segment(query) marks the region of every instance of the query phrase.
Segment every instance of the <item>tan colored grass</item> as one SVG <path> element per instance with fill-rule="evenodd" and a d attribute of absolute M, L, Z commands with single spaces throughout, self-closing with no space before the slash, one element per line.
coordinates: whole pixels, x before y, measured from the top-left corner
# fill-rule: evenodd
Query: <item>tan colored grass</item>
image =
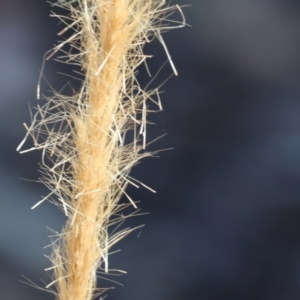
<path fill-rule="evenodd" d="M 55 197 L 54 203 L 62 209 L 68 218 L 65 228 L 53 244 L 54 248 L 52 259 L 54 276 L 53 281 L 46 288 L 56 285 L 56 295 L 58 300 L 89 300 L 103 292 L 105 288 L 96 290 L 97 269 L 109 272 L 108 255 L 110 247 L 131 231 L 123 230 L 108 237 L 108 227 L 122 221 L 124 217 L 119 212 L 125 207 L 119 203 L 120 198 L 125 192 L 130 203 L 137 207 L 124 190 L 129 183 L 136 186 L 140 183 L 128 175 L 131 168 L 143 157 L 150 155 L 142 150 L 146 147 L 147 107 L 149 101 L 155 102 L 160 108 L 160 103 L 158 90 L 145 91 L 140 88 L 135 76 L 136 68 L 146 60 L 147 56 L 143 54 L 143 46 L 157 36 L 167 52 L 160 32 L 172 27 L 164 22 L 174 8 L 180 11 L 180 7 L 168 7 L 163 0 L 59 0 L 55 5 L 70 11 L 67 17 L 58 16 L 67 26 L 60 34 L 70 30 L 74 31 L 72 36 L 55 47 L 48 58 L 59 52 L 63 53 L 61 59 L 81 67 L 84 79 L 80 91 L 71 97 L 56 94 L 42 107 L 38 107 L 30 127 L 26 127 L 28 131 L 25 140 L 30 134 L 34 141 L 34 149 L 42 149 L 43 153 L 42 170 L 44 183 L 51 189 L 51 193 L 37 204 Z M 166 52 L 175 73 L 175 69 L 168 53 Z M 64 48 L 69 44 L 68 51 Z M 125 138 L 126 132 L 129 137 Z"/>

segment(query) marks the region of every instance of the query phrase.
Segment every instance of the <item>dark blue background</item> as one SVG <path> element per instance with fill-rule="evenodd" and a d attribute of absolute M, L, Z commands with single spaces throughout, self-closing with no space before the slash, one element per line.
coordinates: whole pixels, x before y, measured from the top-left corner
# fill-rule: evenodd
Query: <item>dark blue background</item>
<path fill-rule="evenodd" d="M 190 28 L 179 29 L 163 35 L 180 76 L 173 78 L 162 88 L 163 112 L 149 117 L 158 126 L 149 129 L 149 138 L 153 139 L 165 133 L 169 134 L 153 145 L 151 149 L 175 148 L 171 151 L 161 152 L 160 158 L 147 159 L 134 169 L 133 175 L 158 191 L 156 195 L 144 190 L 129 189 L 130 196 L 139 201 L 142 211 L 151 214 L 128 220 L 127 225 L 134 226 L 146 224 L 144 228 L 133 233 L 117 246 L 123 252 L 111 255 L 111 267 L 127 270 L 128 274 L 118 278 L 111 278 L 125 284 L 108 293 L 108 299 L 161 300 L 253 300 L 291 300 L 300 298 L 300 50 L 300 2 L 295 0 L 179 0 L 179 5 L 192 4 L 184 9 Z M 49 254 L 50 248 L 42 249 L 51 241 L 46 237 L 52 233 L 45 226 L 60 231 L 65 217 L 51 204 L 45 203 L 33 211 L 29 210 L 47 191 L 42 185 L 19 178 L 37 180 L 39 153 L 18 154 L 15 150 L 25 133 L 22 123 L 30 120 L 28 105 L 36 105 L 36 87 L 44 53 L 56 43 L 56 34 L 61 28 L 56 20 L 49 17 L 50 5 L 41 0 L 0 0 L 0 296 L 0 300 L 55 299 L 50 295 L 40 292 L 19 282 L 23 275 L 43 287 L 41 279 L 49 283 L 50 279 L 43 269 L 51 265 L 44 256 Z M 56 70 L 69 74 L 73 71 L 52 61 L 47 63 L 45 73 L 47 80 L 57 89 L 70 80 L 65 76 L 56 74 Z M 157 56 L 148 62 L 154 74 L 167 57 L 160 44 L 156 42 L 145 50 Z M 161 74 L 156 86 L 172 72 L 168 65 Z M 145 72 L 141 69 L 141 82 L 146 84 Z M 49 89 L 44 81 L 42 91 L 46 94 Z M 100 286 L 109 286 L 109 282 L 99 280 Z"/>

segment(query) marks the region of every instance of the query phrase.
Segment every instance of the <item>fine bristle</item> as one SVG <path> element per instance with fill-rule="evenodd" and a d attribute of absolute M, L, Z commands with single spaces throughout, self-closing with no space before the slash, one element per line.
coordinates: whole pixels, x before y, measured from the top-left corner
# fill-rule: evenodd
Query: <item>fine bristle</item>
<path fill-rule="evenodd" d="M 141 158 L 152 155 L 144 150 L 147 143 L 147 109 L 149 101 L 156 103 L 159 110 L 162 108 L 158 89 L 143 90 L 137 81 L 135 75 L 137 67 L 146 61 L 149 56 L 143 53 L 144 45 L 156 38 L 161 42 L 175 75 L 177 72 L 160 33 L 171 28 L 184 26 L 186 22 L 172 24 L 168 17 L 176 10 L 182 14 L 179 6 L 167 6 L 164 0 L 59 0 L 53 5 L 65 9 L 69 12 L 67 16 L 54 15 L 67 25 L 58 35 L 71 31 L 72 35 L 62 42 L 46 55 L 46 60 L 61 52 L 60 59 L 80 67 L 84 78 L 80 91 L 72 96 L 66 96 L 56 93 L 51 98 L 47 98 L 44 106 L 38 107 L 30 126 L 24 125 L 28 133 L 17 150 L 22 147 L 27 137 L 31 136 L 35 146 L 21 153 L 37 149 L 42 150 L 42 181 L 51 189 L 50 194 L 37 203 L 33 208 L 46 200 L 50 200 L 60 207 L 67 217 L 67 222 L 62 233 L 57 235 L 53 247 L 52 264 L 53 280 L 46 288 L 56 287 L 55 292 L 58 300 L 89 300 L 108 290 L 96 288 L 97 271 L 110 272 L 108 260 L 109 251 L 113 245 L 133 230 L 125 229 L 108 236 L 108 227 L 122 221 L 125 217 L 120 212 L 126 205 L 119 203 L 121 196 L 125 195 L 134 208 L 138 207 L 125 191 L 127 185 L 143 186 L 154 192 L 155 191 L 128 175 L 131 169 Z M 125 137 L 126 132 L 132 132 Z M 64 50 L 67 45 L 69 50 Z"/>

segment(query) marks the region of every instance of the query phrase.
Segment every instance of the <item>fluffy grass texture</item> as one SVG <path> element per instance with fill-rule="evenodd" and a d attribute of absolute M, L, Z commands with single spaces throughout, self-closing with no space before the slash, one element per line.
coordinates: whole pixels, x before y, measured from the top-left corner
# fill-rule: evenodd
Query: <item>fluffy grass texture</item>
<path fill-rule="evenodd" d="M 38 106 L 30 126 L 25 125 L 28 132 L 17 150 L 21 149 L 26 139 L 31 135 L 35 147 L 20 152 L 42 149 L 42 181 L 52 191 L 32 208 L 37 206 L 46 200 L 50 200 L 62 209 L 67 217 L 65 228 L 53 243 L 52 267 L 53 273 L 53 280 L 46 288 L 56 287 L 54 292 L 58 300 L 89 300 L 103 293 L 106 289 L 96 289 L 97 272 L 123 272 L 109 269 L 108 257 L 111 247 L 133 229 L 121 230 L 108 236 L 108 229 L 124 220 L 122 209 L 128 205 L 119 203 L 120 198 L 125 194 L 129 205 L 137 206 L 125 191 L 127 184 L 146 186 L 129 175 L 129 171 L 141 158 L 151 155 L 145 151 L 148 103 L 153 102 L 161 109 L 159 89 L 143 90 L 137 81 L 135 76 L 137 67 L 146 62 L 148 56 L 143 53 L 144 45 L 156 38 L 161 42 L 175 74 L 177 73 L 161 35 L 162 31 L 185 25 L 184 17 L 182 23 L 173 23 L 167 18 L 176 10 L 182 14 L 179 6 L 168 6 L 165 1 L 157 0 L 59 0 L 53 5 L 68 10 L 67 16 L 54 15 L 66 25 L 59 35 L 69 32 L 73 33 L 48 53 L 47 59 L 58 53 L 63 53 L 57 58 L 80 67 L 84 79 L 80 90 L 71 97 L 56 93 L 42 107 Z"/>

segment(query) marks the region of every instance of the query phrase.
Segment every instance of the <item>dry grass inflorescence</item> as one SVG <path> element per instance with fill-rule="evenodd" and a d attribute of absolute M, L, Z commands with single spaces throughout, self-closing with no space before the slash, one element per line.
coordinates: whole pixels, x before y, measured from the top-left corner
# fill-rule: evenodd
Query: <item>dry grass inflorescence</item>
<path fill-rule="evenodd" d="M 57 93 L 46 99 L 46 104 L 37 107 L 30 126 L 25 125 L 27 133 L 18 150 L 22 148 L 26 139 L 31 136 L 35 145 L 24 152 L 38 149 L 42 151 L 41 171 L 43 175 L 41 179 L 51 192 L 33 207 L 48 199 L 60 207 L 67 217 L 66 226 L 53 243 L 52 268 L 54 280 L 45 287 L 52 290 L 58 300 L 88 300 L 100 295 L 107 288 L 97 288 L 97 272 L 124 272 L 117 270 L 110 270 L 108 260 L 109 251 L 113 245 L 129 233 L 132 229 L 120 230 L 108 236 L 108 229 L 127 218 L 121 212 L 128 204 L 118 202 L 123 194 L 127 196 L 129 205 L 137 206 L 125 191 L 127 184 L 135 186 L 146 186 L 129 175 L 130 169 L 142 158 L 152 154 L 145 151 L 148 103 L 153 102 L 161 109 L 160 97 L 158 88 L 150 90 L 141 88 L 135 76 L 137 67 L 146 62 L 148 56 L 143 53 L 143 46 L 157 37 L 163 47 L 175 74 L 177 73 L 161 35 L 163 31 L 176 27 L 183 27 L 185 22 L 179 6 L 170 6 L 160 0 L 59 0 L 52 6 L 64 9 L 69 13 L 63 16 L 53 14 L 66 26 L 58 35 L 68 32 L 73 33 L 48 53 L 46 60 L 60 52 L 59 60 L 79 66 L 83 78 L 80 90 L 70 97 Z M 180 24 L 167 19 L 176 10 L 182 15 L 183 20 Z"/>

